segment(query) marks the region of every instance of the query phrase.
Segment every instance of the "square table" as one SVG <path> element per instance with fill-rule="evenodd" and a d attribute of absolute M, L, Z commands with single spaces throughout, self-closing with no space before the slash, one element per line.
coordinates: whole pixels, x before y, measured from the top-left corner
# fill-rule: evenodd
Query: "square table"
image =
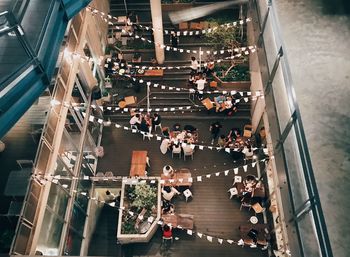
<path fill-rule="evenodd" d="M 124 98 L 125 104 L 126 106 L 135 104 L 136 102 L 136 97 L 134 96 L 128 96 Z"/>
<path fill-rule="evenodd" d="M 211 100 L 209 99 L 211 98 L 207 98 L 201 101 L 202 103 L 206 108 L 208 110 L 212 109 L 214 106 Z"/>

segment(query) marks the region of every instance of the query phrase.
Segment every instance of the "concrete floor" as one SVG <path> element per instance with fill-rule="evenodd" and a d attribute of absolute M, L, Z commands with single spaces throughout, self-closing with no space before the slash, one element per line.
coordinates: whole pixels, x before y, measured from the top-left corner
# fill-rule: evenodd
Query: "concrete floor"
<path fill-rule="evenodd" d="M 348 215 L 350 211 L 350 202 L 347 197 L 350 190 L 350 178 L 347 174 L 350 170 L 350 92 L 349 88 L 350 80 L 350 25 L 350 16 L 340 15 L 329 15 L 329 9 L 319 1 L 313 0 L 280 0 L 275 2 L 288 58 L 291 69 L 296 95 L 300 108 L 313 165 L 334 256 L 341 257 L 350 256 L 350 226 L 348 222 Z"/>

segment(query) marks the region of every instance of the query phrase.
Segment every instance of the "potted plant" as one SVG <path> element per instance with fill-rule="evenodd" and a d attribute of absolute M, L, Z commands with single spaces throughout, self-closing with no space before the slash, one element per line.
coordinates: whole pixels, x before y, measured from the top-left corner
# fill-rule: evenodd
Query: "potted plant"
<path fill-rule="evenodd" d="M 139 242 L 148 242 L 151 238 L 157 229 L 157 224 L 156 220 L 160 218 L 160 201 L 161 197 L 160 192 L 160 185 L 158 180 L 152 178 L 153 184 L 150 179 L 144 179 L 140 181 L 136 179 L 123 180 L 120 206 L 125 210 L 119 212 L 117 236 L 117 241 L 123 244 Z"/>

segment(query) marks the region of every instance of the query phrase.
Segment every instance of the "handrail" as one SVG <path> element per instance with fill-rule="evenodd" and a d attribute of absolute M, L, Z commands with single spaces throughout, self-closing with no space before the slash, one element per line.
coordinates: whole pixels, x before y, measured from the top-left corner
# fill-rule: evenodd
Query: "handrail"
<path fill-rule="evenodd" d="M 317 232 L 318 244 L 321 252 L 321 256 L 326 257 L 331 257 L 333 256 L 322 209 L 313 170 L 310 156 L 303 126 L 299 107 L 294 92 L 293 81 L 285 47 L 283 41 L 276 10 L 272 1 L 268 1 L 268 7 L 267 12 L 269 17 L 265 14 L 266 19 L 262 22 L 260 17 L 261 11 L 257 2 L 257 0 L 253 0 L 254 2 L 253 6 L 258 14 L 258 21 L 260 28 L 264 27 L 268 19 L 270 22 L 274 37 L 274 43 L 278 49 L 284 53 L 277 61 L 276 65 L 280 64 L 281 69 L 283 76 L 289 108 L 292 114 L 292 118 L 285 128 L 281 131 L 280 136 L 281 145 L 283 145 L 285 139 L 290 134 L 291 128 L 294 128 L 295 137 L 300 160 L 302 165 L 302 175 L 304 179 L 308 198 L 306 202 L 310 205 L 308 209 L 299 208 L 298 210 L 294 210 L 292 221 L 298 225 L 298 219 L 311 210 L 315 228 Z M 259 38 L 263 43 L 264 31 L 261 31 Z M 266 57 L 265 43 L 261 45 L 261 46 L 265 56 Z M 278 69 L 273 69 L 269 73 L 270 78 L 274 76 L 273 71 Z M 288 167 L 286 167 L 286 174 L 289 179 L 289 174 Z M 293 193 L 288 186 L 289 193 L 293 198 Z M 271 98 L 275 99 L 273 93 Z M 297 234 L 301 233 L 297 229 Z"/>

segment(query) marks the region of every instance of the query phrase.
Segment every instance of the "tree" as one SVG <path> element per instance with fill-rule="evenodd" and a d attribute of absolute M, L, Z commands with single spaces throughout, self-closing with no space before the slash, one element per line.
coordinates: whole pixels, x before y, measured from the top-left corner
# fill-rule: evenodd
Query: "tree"
<path fill-rule="evenodd" d="M 205 34 L 207 41 L 213 45 L 216 51 L 225 50 L 229 50 L 232 58 L 230 62 L 231 64 L 223 75 L 226 76 L 232 68 L 236 66 L 239 63 L 245 62 L 248 59 L 243 55 L 239 58 L 233 58 L 233 56 L 241 52 L 241 50 L 235 50 L 242 46 L 240 42 L 242 39 L 242 31 L 239 27 L 235 26 L 222 26 L 218 25 L 215 30 L 209 33 Z"/>

